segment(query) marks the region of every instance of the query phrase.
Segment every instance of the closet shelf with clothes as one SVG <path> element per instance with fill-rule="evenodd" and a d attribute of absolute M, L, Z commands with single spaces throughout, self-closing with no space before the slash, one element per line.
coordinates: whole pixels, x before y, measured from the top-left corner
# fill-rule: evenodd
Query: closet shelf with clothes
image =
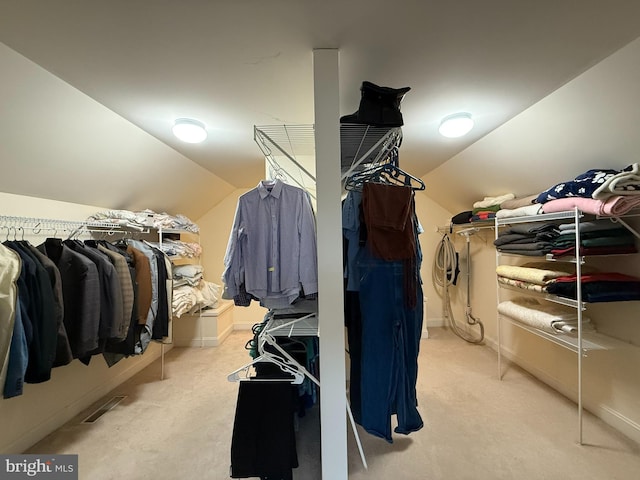
<path fill-rule="evenodd" d="M 170 337 L 169 326 L 171 266 L 161 251 L 132 238 L 132 232 L 110 222 L 73 221 L 27 217 L 0 216 L 0 230 L 7 229 L 7 236 L 2 248 L 2 264 L 18 266 L 19 276 L 3 284 L 3 298 L 10 303 L 8 311 L 10 342 L 7 357 L 1 356 L 3 369 L 12 372 L 11 386 L 4 396 L 18 396 L 22 391 L 22 382 L 37 383 L 49 380 L 52 368 L 64 366 L 76 358 L 87 365 L 95 355 L 101 355 L 109 367 L 128 356 L 143 354 L 151 340 L 162 342 Z M 86 234 L 91 236 L 83 241 L 78 239 Z M 17 297 L 10 294 L 17 286 Z M 116 242 L 116 237 L 130 237 Z"/>
<path fill-rule="evenodd" d="M 631 343 L 597 332 L 597 324 L 589 316 L 589 305 L 595 303 L 630 301 L 640 301 L 640 278 L 620 273 L 601 270 L 586 263 L 604 254 L 608 256 L 616 252 L 630 253 L 637 252 L 634 231 L 620 226 L 618 217 L 596 217 L 574 207 L 573 211 L 565 211 L 495 219 L 495 232 L 497 293 L 498 377 L 502 379 L 503 321 L 576 353 L 577 363 L 578 442 L 582 445 L 583 393 L 583 358 L 590 351 L 635 348 Z M 503 298 L 502 290 L 516 291 L 525 296 Z M 527 261 L 513 263 L 517 256 Z"/>

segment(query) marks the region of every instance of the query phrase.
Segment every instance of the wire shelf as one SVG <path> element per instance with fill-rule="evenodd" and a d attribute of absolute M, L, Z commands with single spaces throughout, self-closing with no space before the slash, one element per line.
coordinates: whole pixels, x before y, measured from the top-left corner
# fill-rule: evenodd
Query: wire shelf
<path fill-rule="evenodd" d="M 296 185 L 307 190 L 315 200 L 315 125 L 265 125 L 263 126 L 254 126 L 254 139 L 260 148 L 267 161 L 271 176 Z M 385 162 L 394 148 L 399 147 L 402 140 L 402 131 L 400 127 L 380 127 L 356 124 L 340 124 L 341 162 L 342 181 L 354 173 L 372 165 Z"/>

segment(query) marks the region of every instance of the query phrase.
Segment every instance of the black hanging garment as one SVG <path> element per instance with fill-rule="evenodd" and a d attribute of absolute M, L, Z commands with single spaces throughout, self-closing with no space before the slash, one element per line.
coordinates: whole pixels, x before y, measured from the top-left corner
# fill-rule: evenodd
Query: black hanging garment
<path fill-rule="evenodd" d="M 292 468 L 298 468 L 298 464 L 294 426 L 294 396 L 296 391 L 292 383 L 275 381 L 240 381 L 231 447 L 231 478 L 247 478 L 258 477 L 263 479 L 286 480 L 293 480 Z"/>

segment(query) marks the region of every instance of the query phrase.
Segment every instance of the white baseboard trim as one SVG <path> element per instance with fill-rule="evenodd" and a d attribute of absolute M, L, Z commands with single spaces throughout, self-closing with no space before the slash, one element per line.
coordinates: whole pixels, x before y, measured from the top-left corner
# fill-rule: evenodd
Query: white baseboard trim
<path fill-rule="evenodd" d="M 433 327 L 434 328 L 447 326 L 444 318 L 442 317 L 433 317 L 428 319 L 426 323 L 427 328 Z"/>
<path fill-rule="evenodd" d="M 592 402 L 583 396 L 583 407 L 591 413 L 613 428 L 637 443 L 640 443 L 640 424 L 628 418 L 624 415 L 608 406 Z M 519 366 L 541 381 L 557 391 L 572 401 L 577 403 L 577 391 L 570 388 L 563 382 L 541 369 L 531 362 L 515 354 L 512 350 L 507 348 L 503 344 L 502 353 L 505 358 Z M 485 343 L 497 352 L 497 341 L 485 338 Z"/>
<path fill-rule="evenodd" d="M 50 415 L 48 419 L 32 428 L 8 445 L 0 446 L 0 452 L 11 454 L 20 454 L 42 439 L 68 422 L 76 416 L 106 395 L 111 391 L 161 357 L 161 352 L 159 348 L 157 353 L 130 358 L 139 360 L 103 384 L 87 392 L 68 405 L 62 407 L 56 412 Z"/>
<path fill-rule="evenodd" d="M 444 318 L 438 317 L 434 317 L 436 318 L 431 318 L 427 319 L 424 323 L 422 332 L 421 339 L 429 339 L 429 334 L 428 329 L 431 328 L 445 327 L 445 322 Z"/>

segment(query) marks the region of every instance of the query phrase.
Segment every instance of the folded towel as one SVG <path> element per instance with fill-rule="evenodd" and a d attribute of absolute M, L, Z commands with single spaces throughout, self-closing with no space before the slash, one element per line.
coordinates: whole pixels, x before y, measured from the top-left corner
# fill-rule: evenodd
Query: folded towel
<path fill-rule="evenodd" d="M 592 198 L 604 200 L 614 195 L 640 195 L 640 175 L 638 162 L 628 166 L 618 173 L 612 176 L 608 176 L 603 182 L 592 194 Z"/>
<path fill-rule="evenodd" d="M 534 203 L 538 195 L 534 194 L 535 195 L 530 195 L 525 197 L 517 198 L 506 200 L 499 205 L 503 209 L 516 209 L 520 207 L 528 206 Z"/>
<path fill-rule="evenodd" d="M 508 193 L 500 196 L 492 197 L 484 197 L 483 201 L 478 201 L 473 204 L 473 208 L 479 208 L 488 207 L 496 205 L 500 205 L 502 202 L 516 198 L 513 193 Z"/>
<path fill-rule="evenodd" d="M 504 209 L 504 207 L 500 210 L 496 212 L 496 218 L 510 218 L 523 216 L 536 215 L 542 212 L 542 205 L 538 204 L 533 204 L 529 205 L 511 209 Z"/>

